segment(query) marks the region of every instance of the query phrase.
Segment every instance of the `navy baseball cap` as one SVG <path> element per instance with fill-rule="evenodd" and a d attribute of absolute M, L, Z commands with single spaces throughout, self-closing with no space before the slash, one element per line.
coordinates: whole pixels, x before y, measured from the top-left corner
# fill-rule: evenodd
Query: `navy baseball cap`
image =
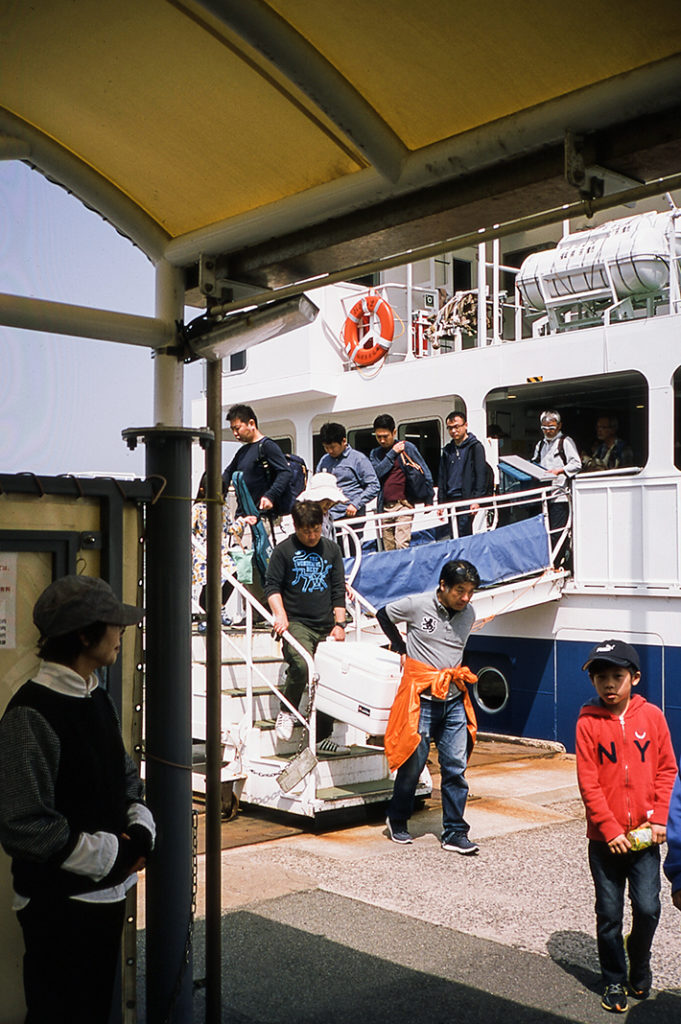
<path fill-rule="evenodd" d="M 604 662 L 623 667 L 633 667 L 636 671 L 640 671 L 640 663 L 638 653 L 634 647 L 622 641 L 611 639 L 601 642 L 592 648 L 582 669 L 586 671 L 593 662 Z"/>
<path fill-rule="evenodd" d="M 99 578 L 85 576 L 67 575 L 56 580 L 45 589 L 38 599 L 33 610 L 33 620 L 43 637 L 47 638 L 63 636 L 97 622 L 121 626 L 133 625 L 141 621 L 145 609 L 120 602 L 107 582 Z"/>

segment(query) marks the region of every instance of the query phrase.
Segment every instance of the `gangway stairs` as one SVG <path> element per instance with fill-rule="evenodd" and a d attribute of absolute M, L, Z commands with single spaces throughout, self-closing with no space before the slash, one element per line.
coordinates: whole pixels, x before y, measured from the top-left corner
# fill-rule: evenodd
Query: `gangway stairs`
<path fill-rule="evenodd" d="M 222 654 L 221 726 L 224 749 L 221 776 L 223 809 L 228 812 L 235 797 L 242 803 L 308 817 L 344 808 L 388 801 L 392 792 L 393 781 L 382 746 L 382 737 L 372 737 L 351 726 L 338 722 L 334 725 L 333 738 L 350 748 L 350 754 L 344 756 L 317 754 L 317 765 L 287 793 L 280 788 L 277 777 L 298 755 L 305 732 L 301 724 L 296 727 L 291 741 L 285 742 L 275 737 L 274 724 L 279 708 L 279 698 L 275 689 L 284 677 L 280 643 L 274 639 L 269 629 L 254 629 L 249 643 L 246 629 L 226 627 L 223 631 Z M 205 750 L 206 681 L 205 676 L 205 638 L 195 632 L 192 638 L 193 677 L 192 712 L 193 732 L 193 792 L 204 795 L 206 787 Z M 417 798 L 430 796 L 432 785 L 426 768 L 419 782 Z M 248 647 L 253 671 L 248 667 Z"/>

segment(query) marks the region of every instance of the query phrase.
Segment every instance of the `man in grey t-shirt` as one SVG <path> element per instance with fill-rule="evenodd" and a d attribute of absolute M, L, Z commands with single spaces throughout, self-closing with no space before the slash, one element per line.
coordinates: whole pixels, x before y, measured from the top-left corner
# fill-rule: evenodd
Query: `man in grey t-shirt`
<path fill-rule="evenodd" d="M 388 604 L 377 612 L 378 621 L 391 643 L 391 648 L 401 655 L 411 678 L 421 680 L 416 684 L 420 702 L 417 747 L 399 764 L 388 812 L 387 824 L 391 841 L 402 844 L 412 843 L 406 824 L 412 813 L 417 782 L 428 758 L 431 739 L 436 743 L 440 763 L 443 816 L 442 846 L 445 850 L 474 855 L 479 847 L 468 838 L 469 827 L 463 816 L 468 792 L 465 774 L 468 751 L 467 717 L 462 690 L 452 681 L 435 695 L 430 687 L 422 688 L 430 673 L 434 684 L 442 670 L 455 670 L 461 667 L 464 648 L 475 620 L 475 614 L 470 602 L 480 579 L 476 568 L 467 560 L 449 561 L 442 567 L 438 590 L 406 597 Z M 402 621 L 407 625 L 406 645 L 395 624 Z"/>

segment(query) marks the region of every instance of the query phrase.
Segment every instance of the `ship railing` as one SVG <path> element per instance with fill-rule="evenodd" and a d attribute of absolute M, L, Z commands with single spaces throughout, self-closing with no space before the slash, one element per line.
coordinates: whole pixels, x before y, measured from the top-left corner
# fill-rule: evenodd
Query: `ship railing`
<path fill-rule="evenodd" d="M 549 555 L 547 568 L 555 565 L 562 556 L 570 536 L 572 525 L 572 501 L 569 487 L 544 486 L 529 490 L 447 502 L 440 504 L 416 505 L 412 513 L 412 533 L 446 527 L 448 536 L 454 539 L 460 536 L 460 528 L 465 516 L 472 516 L 472 535 L 488 532 L 508 523 L 531 517 L 541 510 L 548 539 Z M 365 553 L 363 541 L 375 541 L 377 550 L 384 550 L 383 533 L 386 527 L 393 526 L 406 515 L 404 508 L 395 511 L 369 512 L 365 516 L 339 520 L 335 523 L 337 538 L 345 558 L 354 558 L 351 568 L 347 575 L 347 584 L 351 588 L 359 570 Z M 566 504 L 566 523 L 552 527 L 551 513 L 557 503 Z"/>

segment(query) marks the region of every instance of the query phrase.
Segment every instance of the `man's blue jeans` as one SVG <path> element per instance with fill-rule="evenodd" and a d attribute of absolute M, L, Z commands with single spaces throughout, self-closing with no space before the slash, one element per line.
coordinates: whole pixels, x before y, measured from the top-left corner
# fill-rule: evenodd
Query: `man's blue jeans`
<path fill-rule="evenodd" d="M 391 822 L 401 824 L 406 822 L 412 814 L 417 783 L 428 757 L 431 738 L 437 746 L 441 773 L 441 796 L 443 811 L 443 829 L 442 838 L 444 842 L 456 835 L 466 835 L 470 829 L 463 817 L 468 791 L 468 786 L 464 774 L 466 768 L 468 738 L 465 711 L 462 698 L 458 696 L 448 701 L 429 700 L 422 697 L 419 724 L 420 744 L 408 760 L 398 769 L 394 785 L 393 795 L 388 808 L 388 816 Z"/>
<path fill-rule="evenodd" d="M 627 979 L 626 959 L 622 934 L 624 896 L 627 879 L 629 884 L 629 895 L 632 907 L 632 926 L 628 947 L 632 984 L 646 987 L 646 976 L 649 970 L 650 952 L 654 935 L 660 916 L 660 848 L 656 845 L 640 851 L 613 855 L 605 842 L 589 840 L 589 863 L 596 891 L 597 944 L 604 984 L 625 984 Z"/>

